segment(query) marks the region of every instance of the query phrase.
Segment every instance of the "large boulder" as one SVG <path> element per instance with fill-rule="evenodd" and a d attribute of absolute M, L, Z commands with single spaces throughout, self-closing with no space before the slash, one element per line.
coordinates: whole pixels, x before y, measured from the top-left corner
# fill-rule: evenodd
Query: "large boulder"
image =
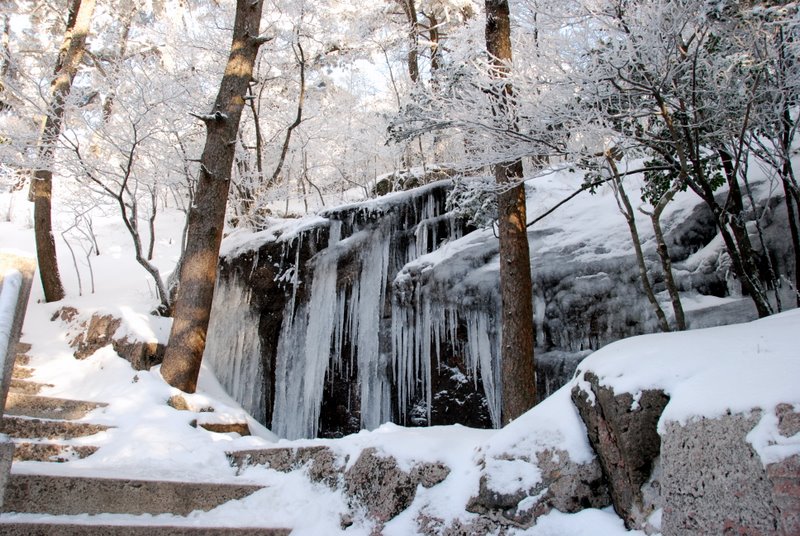
<path fill-rule="evenodd" d="M 663 475 L 662 480 L 663 507 L 662 533 L 666 536 L 688 536 L 700 533 L 713 534 L 765 534 L 787 536 L 800 534 L 800 456 L 794 455 L 765 464 L 748 438 L 764 416 L 763 410 L 754 410 L 750 413 L 725 415 L 714 418 L 698 418 L 686 423 L 671 421 L 664 423 L 662 450 Z M 800 432 L 800 413 L 788 405 L 780 405 L 776 412 L 779 421 L 778 434 L 784 438 L 794 436 Z"/>
<path fill-rule="evenodd" d="M 662 390 L 643 390 L 634 395 L 627 393 L 616 394 L 613 390 L 602 385 L 596 375 L 591 372 L 584 372 L 582 381 L 573 388 L 572 398 L 587 429 L 589 440 L 596 453 L 608 484 L 615 510 L 624 520 L 628 528 L 637 528 L 645 525 L 648 517 L 658 506 L 651 500 L 645 500 L 641 489 L 649 480 L 661 448 L 661 440 L 657 428 L 660 417 L 669 399 Z"/>

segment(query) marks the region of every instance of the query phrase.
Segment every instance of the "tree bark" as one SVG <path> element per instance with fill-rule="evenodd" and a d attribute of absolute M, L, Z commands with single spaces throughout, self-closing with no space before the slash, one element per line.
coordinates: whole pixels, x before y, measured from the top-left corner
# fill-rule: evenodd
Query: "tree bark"
<path fill-rule="evenodd" d="M 494 165 L 494 172 L 499 191 L 497 196 L 500 258 L 500 278 L 502 314 L 502 423 L 508 423 L 535 405 L 534 331 L 532 301 L 532 288 L 529 247 L 526 228 L 526 199 L 523 178 L 522 161 L 517 161 Z M 506 80 L 509 74 L 512 57 L 509 8 L 507 0 L 485 0 L 486 20 L 485 36 L 493 77 L 501 83 L 501 89 L 495 93 L 495 109 L 498 121 L 503 123 L 503 128 L 512 129 L 516 128 L 511 111 L 512 86 Z"/>
<path fill-rule="evenodd" d="M 417 12 L 415 4 L 415 0 L 399 0 L 407 19 L 409 26 L 408 36 L 409 38 L 409 49 L 407 55 L 408 70 L 411 81 L 415 84 L 418 82 L 420 73 L 418 59 L 418 46 L 419 34 L 418 25 L 419 27 Z"/>
<path fill-rule="evenodd" d="M 237 0 L 231 51 L 212 113 L 201 117 L 207 126 L 207 137 L 201 160 L 199 180 L 193 206 L 189 212 L 187 247 L 183 259 L 171 333 L 160 373 L 169 384 L 186 392 L 194 392 L 204 349 L 211 308 L 235 148 L 235 143 L 242 111 L 259 46 L 267 40 L 258 36 L 263 0 Z"/>
<path fill-rule="evenodd" d="M 62 126 L 66 100 L 71 90 L 72 83 L 83 56 L 87 37 L 96 0 L 71 0 L 66 31 L 54 72 L 54 78 L 51 84 L 47 114 L 44 120 L 38 146 L 39 169 L 35 170 L 31 188 L 31 196 L 34 203 L 34 226 L 40 277 L 47 302 L 58 301 L 64 297 L 64 291 L 59 272 L 51 219 L 52 175 L 53 157 Z"/>

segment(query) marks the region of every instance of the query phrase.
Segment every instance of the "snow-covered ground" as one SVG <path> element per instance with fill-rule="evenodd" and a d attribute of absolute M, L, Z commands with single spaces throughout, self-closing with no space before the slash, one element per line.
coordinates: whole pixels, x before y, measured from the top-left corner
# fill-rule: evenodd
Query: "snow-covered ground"
<path fill-rule="evenodd" d="M 248 468 L 238 477 L 225 456 L 226 451 L 273 446 L 325 444 L 355 460 L 359 451 L 373 446 L 397 459 L 401 467 L 422 461 L 444 462 L 452 471 L 444 482 L 427 490 L 420 487 L 412 506 L 384 527 L 385 534 L 414 534 L 419 514 L 430 514 L 446 521 L 475 517 L 464 510 L 465 504 L 478 491 L 479 461 L 497 453 L 530 454 L 545 446 L 559 446 L 577 460 L 592 456 L 582 424 L 570 400 L 568 386 L 503 430 L 476 430 L 458 426 L 409 429 L 390 424 L 338 440 L 281 440 L 249 418 L 253 437 L 213 433 L 189 425 L 195 413 L 175 410 L 165 402 L 177 392 L 162 380 L 157 370 L 135 371 L 108 346 L 84 360 L 76 360 L 68 343 L 71 334 L 64 323 L 50 318 L 63 305 L 75 306 L 86 317 L 95 312 L 108 312 L 124 319 L 125 328 L 166 343 L 169 322 L 147 315 L 156 303 L 152 280 L 133 260 L 131 242 L 114 213 L 94 222 L 102 255 L 92 259 L 96 293 L 89 293 L 88 266 L 79 263 L 85 295 L 77 296 L 77 275 L 63 240 L 56 240 L 68 297 L 60 303 L 44 304 L 38 279 L 34 284 L 22 339 L 32 344 L 31 365 L 37 370 L 33 380 L 54 385 L 40 394 L 106 402 L 110 405 L 91 413 L 85 420 L 117 427 L 90 438 L 72 440 L 75 444 L 90 443 L 101 447 L 93 456 L 63 464 L 32 462 L 15 463 L 13 471 L 22 472 L 221 482 L 235 480 L 265 485 L 264 489 L 245 499 L 228 503 L 207 513 L 195 512 L 186 519 L 169 516 L 76 516 L 83 522 L 185 523 L 195 525 L 254 526 L 285 526 L 295 528 L 295 534 L 369 534 L 373 527 L 366 518 L 356 516 L 354 524 L 342 530 L 341 519 L 349 509 L 344 493 L 311 482 L 298 472 L 285 474 L 261 467 Z M 777 442 L 771 410 L 780 401 L 800 407 L 800 354 L 795 343 L 800 311 L 793 311 L 744 325 L 693 331 L 681 334 L 643 336 L 613 344 L 591 355 L 580 368 L 598 370 L 601 381 L 622 393 L 660 386 L 672 396 L 663 417 L 678 420 L 761 407 L 766 412 L 751 441 L 764 462 L 800 452 L 800 435 Z M 629 533 L 612 509 L 567 514 L 550 513 L 531 528 L 510 533 L 537 535 L 610 536 Z M 186 396 L 191 407 L 213 406 L 220 417 L 247 418 L 243 411 L 220 387 L 210 370 L 202 369 L 198 393 Z M 180 212 L 164 212 L 159 218 L 155 259 L 165 278 L 176 260 L 182 224 Z M 34 253 L 33 233 L 25 216 L 0 224 L 0 248 Z M 576 233 L 593 231 L 616 235 L 615 226 L 571 218 Z M 517 474 L 506 465 L 494 478 L 499 481 L 537 480 L 537 473 Z M 20 513 L 17 517 L 31 520 L 43 517 Z M 622 248 L 623 236 L 608 245 Z M 15 211 L 26 210 L 20 197 Z M 554 190 L 552 200 L 563 197 Z"/>

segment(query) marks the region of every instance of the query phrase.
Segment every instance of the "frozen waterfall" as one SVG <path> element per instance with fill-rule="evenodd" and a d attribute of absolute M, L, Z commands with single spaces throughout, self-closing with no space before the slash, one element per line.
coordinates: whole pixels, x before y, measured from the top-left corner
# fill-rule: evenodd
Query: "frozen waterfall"
<path fill-rule="evenodd" d="M 203 359 L 205 364 L 212 368 L 221 384 L 236 401 L 257 420 L 263 423 L 267 415 L 263 390 L 264 372 L 258 328 L 260 319 L 250 306 L 251 291 L 241 283 L 239 276 L 235 275 L 230 279 L 218 279 L 215 290 L 206 346 Z"/>
<path fill-rule="evenodd" d="M 278 435 L 289 439 L 317 437 L 326 381 L 346 381 L 355 371 L 358 402 L 350 409 L 360 412 L 360 427 L 370 429 L 392 420 L 404 420 L 412 403 L 426 402 L 429 422 L 432 399 L 431 377 L 446 347 L 456 350 L 477 385 L 480 376 L 494 423 L 499 424 L 499 394 L 497 372 L 499 328 L 493 299 L 479 307 L 464 308 L 457 298 L 444 300 L 423 290 L 421 284 L 405 289 L 406 274 L 395 280 L 407 264 L 438 249 L 445 242 L 458 239 L 462 233 L 461 225 L 445 212 L 443 190 L 440 186 L 401 194 L 391 203 L 364 203 L 322 214 L 310 229 L 283 236 L 275 232 L 275 242 L 282 242 L 279 258 L 273 255 L 269 263 L 275 285 L 281 285 L 283 301 L 274 358 L 274 402 L 270 427 Z M 258 415 L 265 415 L 263 395 L 259 408 L 258 391 L 265 375 L 259 354 L 258 318 L 247 305 L 246 286 L 235 278 L 218 286 L 215 306 L 227 310 L 226 321 L 215 321 L 213 366 L 227 390 L 249 410 L 258 408 Z M 218 358 L 231 348 L 236 348 L 228 363 Z M 267 265 L 256 253 L 252 262 Z M 248 384 L 248 388 L 236 385 L 237 381 Z M 249 378 L 258 378 L 257 386 Z"/>

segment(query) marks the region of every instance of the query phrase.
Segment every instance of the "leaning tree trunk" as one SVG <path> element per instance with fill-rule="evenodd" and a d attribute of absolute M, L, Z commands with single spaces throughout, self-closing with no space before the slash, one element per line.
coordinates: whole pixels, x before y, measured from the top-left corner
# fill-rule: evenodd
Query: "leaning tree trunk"
<path fill-rule="evenodd" d="M 526 204 L 522 162 L 517 161 L 494 165 L 494 171 L 499 190 L 497 197 L 500 257 L 500 277 L 502 312 L 502 423 L 508 423 L 535 405 L 534 330 L 532 304 L 532 287 L 529 248 L 526 226 Z M 507 82 L 512 56 L 509 9 L 507 0 L 485 0 L 486 24 L 485 33 L 487 50 L 490 60 L 492 77 L 498 80 L 498 90 L 494 93 L 496 117 L 503 129 L 514 129 L 512 94 L 511 84 Z"/>
<path fill-rule="evenodd" d="M 187 246 L 183 258 L 171 332 L 160 373 L 169 384 L 186 392 L 194 392 L 204 349 L 211 308 L 235 148 L 235 143 L 241 116 L 259 47 L 266 39 L 258 36 L 263 4 L 263 0 L 237 0 L 231 50 L 213 110 L 209 115 L 198 116 L 206 123 L 207 137 L 201 160 L 199 180 L 193 206 L 189 212 Z"/>
<path fill-rule="evenodd" d="M 34 203 L 34 226 L 39 270 L 46 302 L 58 301 L 64 297 L 64 291 L 59 272 L 51 219 L 52 171 L 54 151 L 60 134 L 65 110 L 65 102 L 71 90 L 72 83 L 83 56 L 87 37 L 96 0 L 71 0 L 65 37 L 60 50 L 51 85 L 49 102 L 38 145 L 38 168 L 35 172 L 31 187 L 31 196 Z"/>

